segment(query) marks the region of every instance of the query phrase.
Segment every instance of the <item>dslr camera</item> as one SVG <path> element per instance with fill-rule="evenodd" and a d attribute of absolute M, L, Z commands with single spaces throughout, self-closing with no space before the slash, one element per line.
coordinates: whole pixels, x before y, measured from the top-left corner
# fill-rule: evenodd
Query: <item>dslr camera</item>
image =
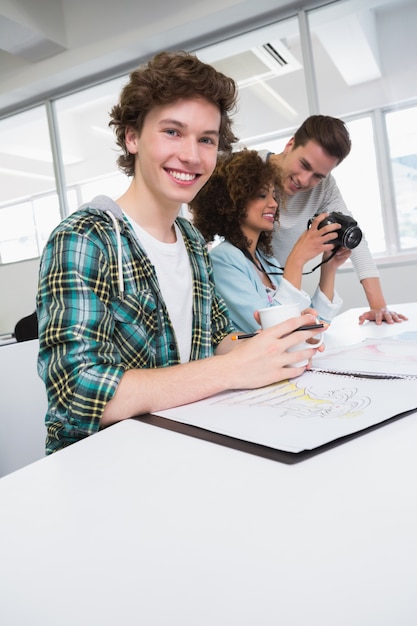
<path fill-rule="evenodd" d="M 319 229 L 327 225 L 335 223 L 340 224 L 341 228 L 337 231 L 338 237 L 330 242 L 337 246 L 349 249 L 353 249 L 361 243 L 362 236 L 362 232 L 357 223 L 351 216 L 345 215 L 340 212 L 331 212 L 326 219 L 321 222 L 318 227 Z M 316 213 L 308 222 L 308 227 L 309 229 L 314 219 L 320 213 Z"/>

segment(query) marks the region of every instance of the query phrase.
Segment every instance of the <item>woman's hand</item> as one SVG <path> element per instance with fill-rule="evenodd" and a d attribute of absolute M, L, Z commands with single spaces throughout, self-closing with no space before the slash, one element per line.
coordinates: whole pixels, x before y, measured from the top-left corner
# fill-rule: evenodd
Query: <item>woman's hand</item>
<path fill-rule="evenodd" d="M 309 228 L 304 231 L 294 245 L 286 261 L 283 277 L 297 289 L 301 289 L 304 266 L 307 262 L 319 255 L 327 254 L 330 256 L 334 249 L 334 245 L 333 240 L 337 238 L 337 231 L 341 226 L 338 224 L 333 224 L 327 225 L 319 229 L 319 225 L 328 215 L 328 213 L 324 213 L 317 216 L 312 222 Z"/>
<path fill-rule="evenodd" d="M 318 227 L 324 219 L 328 217 L 328 213 L 323 213 L 314 218 L 309 228 L 304 231 L 294 245 L 286 263 L 286 268 L 290 259 L 303 265 L 308 261 L 323 253 L 330 255 L 334 248 L 333 240 L 337 238 L 337 231 L 341 228 L 340 224 L 332 223 L 320 228 Z"/>
<path fill-rule="evenodd" d="M 326 267 L 335 271 L 339 267 L 348 260 L 351 255 L 351 250 L 341 247 L 339 247 L 332 258 L 328 259 L 332 254 L 332 252 L 327 252 L 323 253 L 323 261 Z"/>

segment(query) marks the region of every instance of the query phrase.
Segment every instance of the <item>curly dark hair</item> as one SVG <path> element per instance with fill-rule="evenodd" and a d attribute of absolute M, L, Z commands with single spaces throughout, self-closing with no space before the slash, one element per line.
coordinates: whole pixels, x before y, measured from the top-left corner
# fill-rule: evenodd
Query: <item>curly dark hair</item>
<path fill-rule="evenodd" d="M 232 131 L 232 121 L 229 115 L 237 109 L 237 86 L 234 80 L 217 71 L 213 66 L 203 63 L 193 54 L 183 51 L 177 52 L 159 52 L 147 63 L 131 73 L 128 82 L 122 90 L 119 101 L 111 110 L 109 126 L 114 126 L 117 144 L 124 153 L 117 158 L 118 167 L 129 176 L 134 176 L 135 155 L 128 152 L 125 141 L 125 134 L 127 127 L 132 127 L 140 134 L 146 116 L 155 106 L 170 104 L 179 99 L 186 99 L 201 97 L 216 105 L 221 113 L 219 144 L 219 150 L 228 153 L 232 150 L 232 144 L 236 142 L 237 138 Z"/>
<path fill-rule="evenodd" d="M 200 231 L 208 244 L 213 241 L 216 235 L 224 238 L 241 250 L 248 250 L 251 243 L 244 234 L 240 226 L 247 214 L 247 204 L 258 196 L 259 192 L 273 184 L 275 187 L 277 200 L 282 209 L 282 200 L 285 196 L 279 173 L 271 163 L 264 161 L 257 151 L 244 148 L 229 155 L 220 156 L 212 176 L 189 204 L 193 223 Z M 263 231 L 259 238 L 257 248 L 267 255 L 272 255 L 272 232 Z M 277 210 L 276 218 L 277 222 L 280 214 Z"/>

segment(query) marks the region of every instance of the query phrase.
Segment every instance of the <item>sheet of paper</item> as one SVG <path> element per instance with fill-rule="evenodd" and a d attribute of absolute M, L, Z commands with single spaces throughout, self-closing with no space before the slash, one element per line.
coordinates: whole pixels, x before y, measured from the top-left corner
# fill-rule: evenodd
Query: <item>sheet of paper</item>
<path fill-rule="evenodd" d="M 322 353 L 317 353 L 313 360 L 313 369 L 330 372 L 357 373 L 373 374 L 379 376 L 417 377 L 417 340 L 416 333 L 405 333 L 396 337 L 376 339 L 367 339 L 354 345 L 344 346 L 326 350 Z"/>
<path fill-rule="evenodd" d="M 290 452 L 309 450 L 349 434 L 357 432 L 406 411 L 417 409 L 417 384 L 416 380 L 397 379 L 388 381 L 379 379 L 363 379 L 318 372 L 306 372 L 300 377 L 259 389 L 223 393 L 205 400 L 156 413 L 163 417 L 243 440 Z"/>

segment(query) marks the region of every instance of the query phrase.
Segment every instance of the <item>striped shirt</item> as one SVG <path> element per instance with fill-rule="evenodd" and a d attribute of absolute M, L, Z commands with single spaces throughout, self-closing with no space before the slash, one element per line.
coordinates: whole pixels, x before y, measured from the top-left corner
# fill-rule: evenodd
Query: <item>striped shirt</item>
<path fill-rule="evenodd" d="M 285 209 L 280 212 L 279 224 L 275 225 L 272 244 L 273 256 L 278 260 L 280 265 L 284 267 L 288 256 L 296 242 L 307 228 L 308 220 L 312 218 L 315 213 L 330 212 L 338 212 L 352 216 L 344 201 L 340 191 L 333 176 L 329 174 L 312 189 L 307 191 L 301 191 L 292 196 L 287 196 Z M 350 258 L 359 280 L 369 278 L 380 277 L 376 264 L 371 254 L 365 237 L 363 237 L 361 243 L 353 249 Z M 265 161 L 271 153 L 266 150 L 260 150 L 259 154 Z"/>
<path fill-rule="evenodd" d="M 51 453 L 97 431 L 105 405 L 113 397 L 124 371 L 131 369 L 164 367 L 181 363 L 174 331 L 160 289 L 155 270 L 141 246 L 128 220 L 123 217 L 119 207 L 108 198 L 100 196 L 61 222 L 51 235 L 41 258 L 37 303 L 40 348 L 38 362 L 38 371 L 45 384 L 48 398 L 46 454 Z M 182 234 L 189 257 L 193 281 L 193 317 L 190 361 L 209 357 L 224 337 L 233 330 L 226 305 L 215 293 L 211 265 L 203 238 L 190 222 L 179 217 L 176 222 Z M 114 221 L 104 210 L 109 209 L 116 215 L 120 234 L 119 248 Z M 121 269 L 124 293 L 120 293 Z M 118 249 L 121 250 L 121 266 L 118 262 Z"/>

